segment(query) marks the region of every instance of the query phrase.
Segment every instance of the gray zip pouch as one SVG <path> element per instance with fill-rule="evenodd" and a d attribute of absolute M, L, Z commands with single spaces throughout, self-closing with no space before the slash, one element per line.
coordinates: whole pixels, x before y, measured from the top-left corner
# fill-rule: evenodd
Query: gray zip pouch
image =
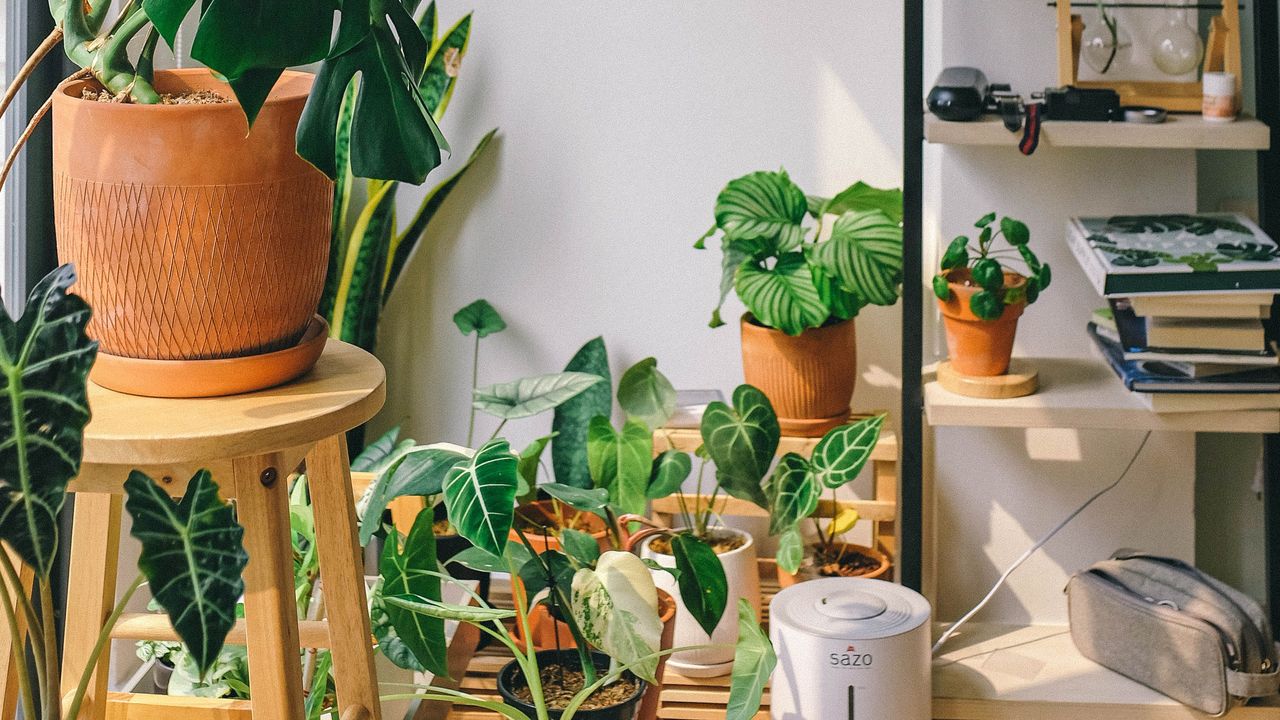
<path fill-rule="evenodd" d="M 1223 715 L 1237 702 L 1280 694 L 1280 653 L 1262 608 L 1255 600 L 1179 560 L 1130 551 L 1119 551 L 1111 560 L 1100 562 L 1074 575 L 1067 584 L 1070 630 L 1074 644 L 1085 657 L 1184 704 L 1211 715 Z"/>

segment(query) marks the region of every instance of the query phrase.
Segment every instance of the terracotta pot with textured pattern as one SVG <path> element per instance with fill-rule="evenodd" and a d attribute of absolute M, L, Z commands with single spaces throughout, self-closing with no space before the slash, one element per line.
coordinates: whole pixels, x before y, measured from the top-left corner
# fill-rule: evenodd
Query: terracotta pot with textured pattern
<path fill-rule="evenodd" d="M 796 337 L 760 325 L 747 313 L 741 320 L 743 367 L 745 382 L 760 389 L 773 404 L 783 434 L 806 437 L 820 437 L 828 430 L 847 421 L 857 372 L 855 323 L 852 319 L 806 330 Z"/>
<path fill-rule="evenodd" d="M 326 275 L 331 222 L 332 182 L 296 154 L 294 133 L 314 77 L 307 73 L 285 72 L 265 104 L 250 133 L 239 103 L 170 105 L 104 103 L 80 99 L 93 80 L 63 83 L 53 100 L 55 211 L 59 261 L 75 263 L 80 277 L 76 289 L 94 308 L 89 334 L 100 342 L 101 352 L 118 357 L 190 361 L 259 355 L 290 348 L 299 341 L 315 312 Z M 158 72 L 155 85 L 161 93 L 208 88 L 232 99 L 230 88 L 202 68 Z"/>

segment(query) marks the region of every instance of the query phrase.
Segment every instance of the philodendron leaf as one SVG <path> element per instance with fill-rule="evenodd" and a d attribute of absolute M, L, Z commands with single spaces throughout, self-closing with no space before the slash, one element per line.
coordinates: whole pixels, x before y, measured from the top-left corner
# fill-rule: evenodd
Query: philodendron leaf
<path fill-rule="evenodd" d="M 656 683 L 657 658 L 663 629 L 658 613 L 658 598 L 651 572 L 637 556 L 627 552 L 609 551 L 601 555 L 595 569 L 583 568 L 578 570 L 572 581 L 572 614 L 584 637 L 588 642 L 631 670 L 634 674 L 650 683 Z"/>
<path fill-rule="evenodd" d="M 653 431 L 665 424 L 676 410 L 676 392 L 670 381 L 657 368 L 657 359 L 650 357 L 640 361 L 624 372 L 619 382 L 617 393 L 618 403 L 628 417 L 643 420 Z"/>
<path fill-rule="evenodd" d="M 608 490 L 611 503 L 624 513 L 643 514 L 646 503 L 646 491 L 649 480 L 653 454 L 652 434 L 643 421 L 629 419 L 620 432 L 615 430 L 607 417 L 598 416 L 591 421 L 588 438 L 588 458 L 591 475 L 596 487 Z"/>
<path fill-rule="evenodd" d="M 511 452 L 506 439 L 496 438 L 485 443 L 468 461 L 457 464 L 447 472 L 443 486 L 444 497 L 449 519 L 460 534 L 474 545 L 494 555 L 501 555 L 505 549 L 514 514 L 514 501 L 517 483 L 517 459 Z"/>
<path fill-rule="evenodd" d="M 473 404 L 475 408 L 493 416 L 506 420 L 528 417 L 553 409 L 591 387 L 604 381 L 599 376 L 577 372 L 563 372 L 526 378 L 511 382 L 496 384 L 476 389 L 473 394 Z"/>
<path fill-rule="evenodd" d="M 769 639 L 758 623 L 753 607 L 744 597 L 738 601 L 738 638 L 735 649 L 729 697 L 726 709 L 726 720 L 749 720 L 755 716 L 760 707 L 762 694 L 777 663 L 777 657 Z"/>
<path fill-rule="evenodd" d="M 381 526 L 383 513 L 390 503 L 397 498 L 405 496 L 427 496 L 439 494 L 442 490 L 445 477 L 454 467 L 467 461 L 473 453 L 470 449 L 446 443 L 441 443 L 410 449 L 381 472 L 371 488 L 360 528 L 360 543 L 366 546 Z"/>
<path fill-rule="evenodd" d="M 612 410 L 611 376 L 605 342 L 598 336 L 584 344 L 569 362 L 564 370 L 588 373 L 601 378 L 602 382 L 591 387 L 557 407 L 554 414 L 552 428 L 557 434 L 552 443 L 552 462 L 556 481 L 562 484 L 583 488 L 593 488 L 588 465 L 587 452 L 588 429 L 592 418 L 600 415 L 609 416 Z"/>
<path fill-rule="evenodd" d="M 400 427 L 396 426 L 389 430 L 372 443 L 366 446 L 356 457 L 351 460 L 350 469 L 354 472 L 371 472 L 378 473 L 415 444 L 412 439 L 399 440 Z"/>
<path fill-rule="evenodd" d="M 804 551 L 804 541 L 798 525 L 793 525 L 780 535 L 776 552 L 776 560 L 778 567 L 793 575 L 797 572 L 803 561 Z"/>
<path fill-rule="evenodd" d="M 691 534 L 681 533 L 671 537 L 672 550 L 678 572 L 677 581 L 682 601 L 701 628 L 710 636 L 722 617 L 728 601 L 728 585 L 723 566 L 719 558 L 708 544 Z"/>
<path fill-rule="evenodd" d="M 473 623 L 487 623 L 516 617 L 515 611 L 488 607 L 458 605 L 413 595 L 386 596 L 384 602 L 389 607 L 399 608 L 422 617 L 438 621 L 451 620 Z"/>
<path fill-rule="evenodd" d="M 810 465 L 813 475 L 822 486 L 831 489 L 838 488 L 855 479 L 871 455 L 878 441 L 881 429 L 886 417 L 882 414 L 861 419 L 853 423 L 840 426 L 829 431 L 815 446 L 810 461 Z"/>
<path fill-rule="evenodd" d="M 774 471 L 770 484 L 770 515 L 769 534 L 776 535 L 795 527 L 802 520 L 808 517 L 816 510 L 822 488 L 810 471 L 808 460 L 795 453 L 787 453 L 780 460 Z"/>
<path fill-rule="evenodd" d="M 780 440 L 780 429 L 772 405 L 761 391 L 751 385 L 741 385 L 733 393 L 733 408 L 722 402 L 710 403 L 704 413 L 700 430 L 704 445 L 716 466 L 717 483 L 729 494 L 767 508 L 769 502 L 760 486 L 769 469 Z"/>
<path fill-rule="evenodd" d="M 503 319 L 487 300 L 478 299 L 457 311 L 453 316 L 453 322 L 464 336 L 474 334 L 481 338 L 504 330 L 507 326 Z"/>
<path fill-rule="evenodd" d="M 411 595 L 436 600 L 441 599 L 441 580 L 438 575 L 436 543 L 433 530 L 434 518 L 430 512 L 422 512 L 417 516 L 401 550 L 398 538 L 387 538 L 379 565 L 384 597 Z M 421 667 L 437 676 L 448 676 L 447 645 L 442 620 L 413 612 L 392 603 L 386 603 L 385 610 L 398 638 L 411 652 Z"/>
<path fill-rule="evenodd" d="M 604 488 L 583 489 L 561 483 L 545 483 L 538 488 L 560 502 L 565 503 L 578 510 L 601 514 L 610 501 L 609 491 Z"/>
<path fill-rule="evenodd" d="M 735 286 L 738 296 L 757 320 L 767 326 L 791 335 L 798 335 L 805 330 L 822 325 L 830 315 L 830 310 L 820 297 L 808 261 L 802 252 L 789 252 L 780 256 L 771 268 L 756 262 L 745 263 L 737 271 Z"/>
<path fill-rule="evenodd" d="M 571 595 L 571 583 L 576 570 L 565 554 L 557 550 L 546 550 L 535 556 L 530 556 L 519 569 L 518 574 L 525 586 L 527 602 L 531 605 L 535 596 L 552 586 L 558 589 L 567 601 Z"/>
<path fill-rule="evenodd" d="M 591 567 L 595 565 L 601 554 L 599 545 L 594 537 L 584 532 L 569 528 L 561 529 L 560 539 L 567 556 L 583 567 Z"/>
<path fill-rule="evenodd" d="M 519 454 L 518 463 L 519 481 L 517 493 L 519 503 L 531 502 L 536 499 L 538 470 L 541 463 L 541 458 L 547 445 L 556 433 L 550 435 L 544 436 L 533 441 Z"/>
<path fill-rule="evenodd" d="M 692 460 L 687 453 L 674 450 L 666 450 L 653 459 L 649 483 L 645 493 L 646 497 L 651 500 L 664 498 L 680 490 L 681 486 L 691 473 L 692 469 Z"/>
<path fill-rule="evenodd" d="M 126 508 L 132 520 L 131 533 L 142 545 L 138 566 L 149 582 L 151 594 L 168 615 L 172 626 L 189 650 L 202 674 L 214 664 L 235 621 L 237 604 L 244 591 L 243 571 L 249 559 L 242 545 L 243 529 L 236 521 L 234 510 L 219 497 L 219 491 L 208 470 L 201 470 L 189 481 L 185 494 L 176 504 L 158 485 L 142 472 L 134 470 L 125 482 Z"/>
<path fill-rule="evenodd" d="M 803 222 L 807 208 L 806 197 L 784 171 L 775 172 L 756 172 L 730 181 L 717 198 L 715 206 L 716 223 L 729 237 L 745 239 L 761 239 L 774 242 L 779 252 L 790 251 L 800 246 L 804 238 Z"/>
<path fill-rule="evenodd" d="M 0 535 L 40 577 L 47 577 L 56 556 L 58 541 L 58 515 L 64 503 L 66 486 L 79 472 L 84 428 L 90 416 L 86 393 L 87 375 L 95 359 L 97 344 L 87 337 L 84 330 L 91 314 L 88 306 L 79 296 L 66 294 L 76 277 L 71 265 L 65 265 L 51 272 L 32 289 L 22 317 L 15 322 L 0 306 L 0 371 L 3 375 L 4 391 L 0 396 L 0 528 Z"/>
<path fill-rule="evenodd" d="M 903 268 L 901 226 L 880 210 L 848 212 L 836 219 L 829 239 L 813 246 L 812 255 L 814 261 L 836 277 L 846 290 L 857 294 L 871 304 L 892 305 L 897 301 Z"/>

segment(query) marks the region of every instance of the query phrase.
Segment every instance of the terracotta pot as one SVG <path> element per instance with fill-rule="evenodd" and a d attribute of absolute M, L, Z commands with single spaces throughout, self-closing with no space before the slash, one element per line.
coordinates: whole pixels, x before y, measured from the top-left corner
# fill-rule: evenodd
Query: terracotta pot
<path fill-rule="evenodd" d="M 983 320 L 974 315 L 970 307 L 970 298 L 982 289 L 974 284 L 969 269 L 950 271 L 947 276 L 951 297 L 946 302 L 938 300 L 944 320 L 949 357 L 952 368 L 964 375 L 985 377 L 1003 375 L 1008 371 L 1018 319 L 1025 310 L 1025 301 L 1007 305 L 1000 317 L 994 320 Z M 1005 284 L 1007 288 L 1025 285 L 1027 279 L 1015 273 L 1005 271 Z"/>
<path fill-rule="evenodd" d="M 98 87 L 91 79 L 63 83 L 53 97 L 53 160 L 58 261 L 75 264 L 80 278 L 75 288 L 95 311 L 88 332 L 109 355 L 158 360 L 196 360 L 256 355 L 290 348 L 299 340 L 315 312 L 325 279 L 330 236 L 333 183 L 295 153 L 295 130 L 314 77 L 307 73 L 285 72 L 262 109 L 251 133 L 238 103 L 169 106 L 105 103 L 81 99 L 81 90 Z M 155 85 L 162 94 L 207 88 L 233 99 L 231 89 L 202 68 L 157 72 Z"/>
<path fill-rule="evenodd" d="M 879 561 L 879 566 L 867 572 L 856 576 L 867 579 L 875 579 L 886 575 L 893 565 L 887 555 L 873 548 L 849 543 L 836 543 L 837 546 L 844 548 L 846 552 L 855 552 L 870 557 Z M 817 546 L 810 545 L 805 564 L 801 566 L 796 574 L 789 573 L 779 566 L 777 570 L 777 577 L 780 587 L 785 588 L 804 581 L 824 576 L 817 572 L 810 561 Z"/>
<path fill-rule="evenodd" d="M 857 371 L 855 321 L 849 320 L 807 330 L 795 337 L 760 325 L 747 313 L 741 318 L 741 336 L 744 378 L 746 383 L 759 388 L 773 404 L 783 434 L 807 437 L 821 437 L 827 430 L 847 422 Z"/>

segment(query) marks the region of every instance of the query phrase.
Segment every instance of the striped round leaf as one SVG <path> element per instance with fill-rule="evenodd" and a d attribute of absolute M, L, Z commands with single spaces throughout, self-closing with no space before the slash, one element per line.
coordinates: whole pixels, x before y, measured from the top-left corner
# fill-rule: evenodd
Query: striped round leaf
<path fill-rule="evenodd" d="M 797 252 L 781 255 L 771 269 L 755 263 L 744 264 L 738 270 L 735 284 L 738 295 L 755 318 L 766 326 L 780 330 L 789 335 L 798 335 L 806 329 L 822 325 L 830 315 L 830 310 L 820 296 L 804 253 Z"/>
<path fill-rule="evenodd" d="M 803 222 L 807 208 L 807 202 L 804 194 L 790 179 L 785 171 L 773 172 L 756 172 L 730 181 L 717 198 L 715 209 L 716 224 L 729 236 L 736 239 L 762 239 L 774 242 L 779 253 L 789 251 L 800 246 L 804 238 Z"/>
<path fill-rule="evenodd" d="M 769 469 L 780 440 L 780 430 L 775 413 L 767 397 L 755 387 L 744 384 L 735 389 L 732 408 L 721 401 L 710 403 L 704 412 L 700 427 L 701 437 L 711 459 L 715 462 L 717 482 L 730 495 L 753 502 L 762 507 L 769 506 L 761 484 Z"/>
<path fill-rule="evenodd" d="M 829 239 L 815 245 L 812 252 L 815 261 L 839 280 L 846 290 L 856 293 L 870 303 L 878 305 L 892 305 L 897 301 L 903 266 L 902 255 L 902 227 L 881 211 L 846 212 L 836 220 Z"/>
<path fill-rule="evenodd" d="M 800 521 L 812 514 L 817 507 L 820 493 L 822 489 L 810 471 L 808 460 L 795 453 L 787 453 L 780 460 L 774 471 L 770 484 L 770 535 L 777 535 L 795 527 Z"/>
<path fill-rule="evenodd" d="M 722 240 L 721 278 L 718 303 L 713 312 L 708 326 L 714 328 L 724 325 L 721 315 L 723 304 L 734 287 L 738 270 L 749 260 L 753 258 L 761 260 L 769 254 L 764 242 L 759 240 L 732 239 L 727 237 Z"/>
<path fill-rule="evenodd" d="M 840 426 L 828 432 L 814 448 L 810 462 L 810 466 L 815 477 L 822 485 L 830 489 L 838 488 L 855 479 L 871 455 L 876 445 L 886 416 L 882 414 L 861 419 L 856 422 Z"/>
<path fill-rule="evenodd" d="M 629 418 L 635 418 L 643 421 L 652 429 L 656 429 L 664 425 L 674 413 L 676 405 L 676 392 L 669 379 L 657 369 L 657 360 L 651 356 L 640 361 L 624 372 L 620 379 L 617 394 L 618 403 Z"/>
<path fill-rule="evenodd" d="M 518 477 L 517 460 L 505 439 L 498 438 L 485 443 L 468 461 L 454 466 L 445 477 L 443 491 L 448 517 L 460 534 L 474 545 L 494 555 L 501 555 L 505 549 L 513 518 Z"/>
<path fill-rule="evenodd" d="M 520 379 L 512 382 L 496 384 L 473 390 L 473 404 L 475 408 L 493 416 L 507 420 L 532 416 L 555 408 L 604 380 L 600 376 L 585 373 L 563 372 Z"/>

